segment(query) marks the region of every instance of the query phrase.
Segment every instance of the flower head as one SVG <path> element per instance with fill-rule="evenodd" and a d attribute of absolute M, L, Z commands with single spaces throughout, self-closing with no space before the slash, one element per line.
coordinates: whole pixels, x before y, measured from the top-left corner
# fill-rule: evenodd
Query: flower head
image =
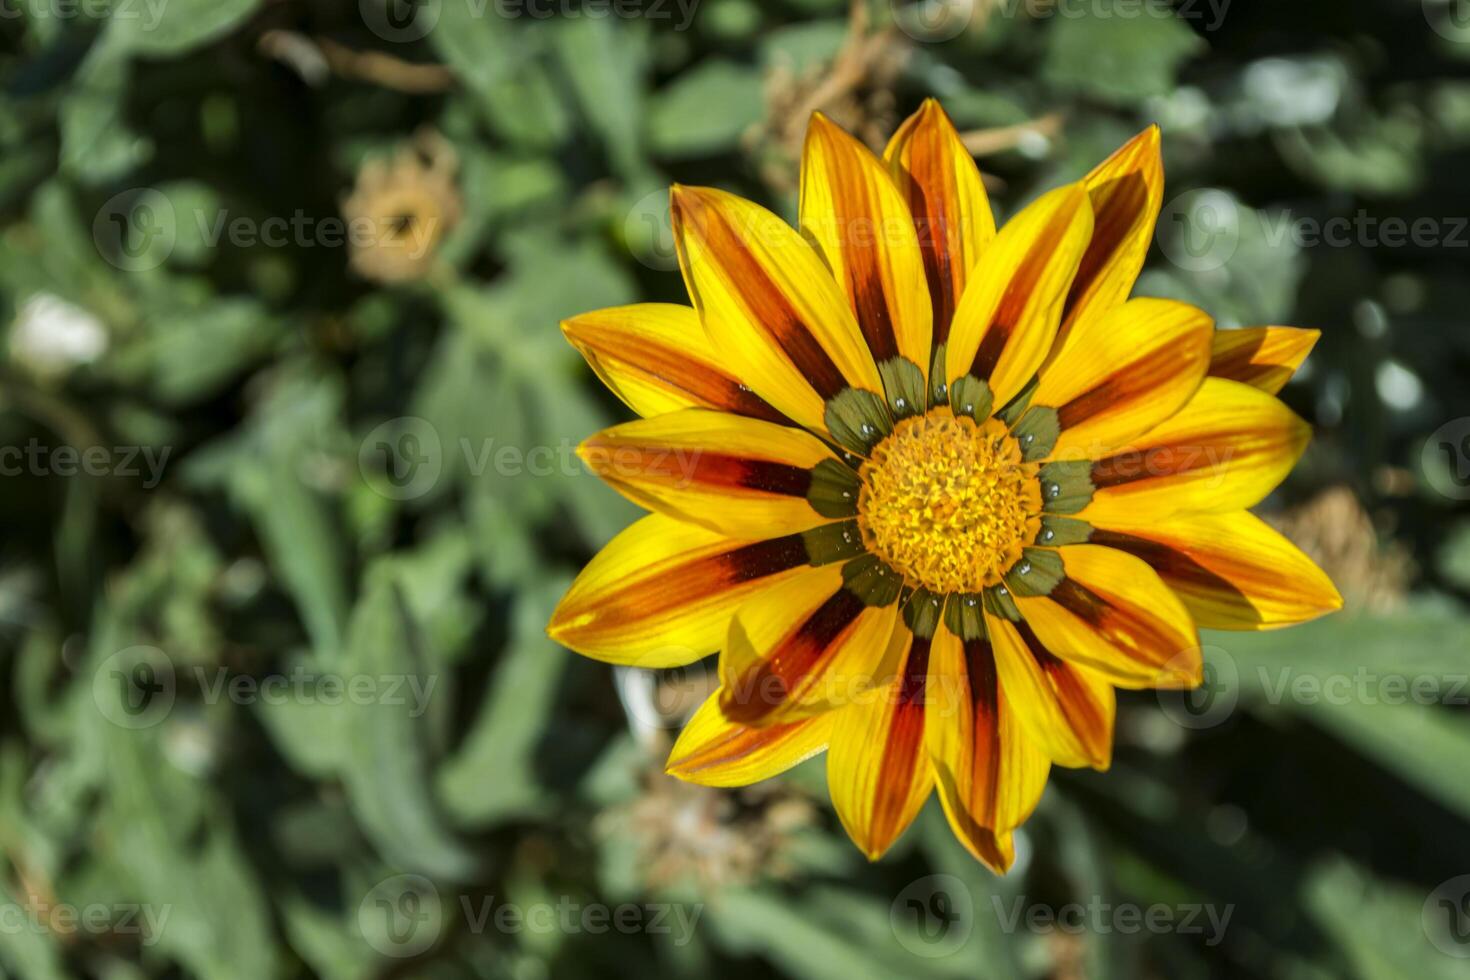
<path fill-rule="evenodd" d="M 441 242 L 460 220 L 462 205 L 456 184 L 457 158 L 451 145 L 437 133 L 427 130 L 418 133 L 412 145 L 400 147 L 390 161 L 375 157 L 366 161 L 359 171 L 353 193 L 343 201 L 343 211 L 349 225 L 350 263 L 355 272 L 367 279 L 390 284 L 423 278 L 431 269 Z"/>
<path fill-rule="evenodd" d="M 931 100 L 898 130 L 881 161 L 819 114 L 811 121 L 802 162 L 800 234 L 761 207 L 715 189 L 676 187 L 671 198 L 677 245 L 693 307 L 641 305 L 588 313 L 562 325 L 596 373 L 643 418 L 596 434 L 580 450 L 589 467 L 651 513 L 618 536 L 582 572 L 555 613 L 549 632 L 562 643 L 599 660 L 652 667 L 681 665 L 718 651 L 721 686 L 691 718 L 670 755 L 668 771 L 688 781 L 727 787 L 764 779 L 826 749 L 829 787 L 842 824 L 869 857 L 882 855 L 935 790 L 956 834 L 979 859 L 1002 871 L 1012 862 L 1012 833 L 1034 809 L 1052 764 L 1108 768 L 1117 688 L 1194 687 L 1203 675 L 1197 628 L 1272 629 L 1313 618 L 1342 604 L 1329 579 L 1287 540 L 1248 512 L 1284 478 L 1308 443 L 1309 428 L 1273 396 L 1315 343 L 1316 332 L 1271 326 L 1217 333 L 1208 315 L 1179 301 L 1131 299 L 1163 195 L 1158 130 L 1146 130 L 1084 179 L 1040 197 L 997 231 L 977 168 L 939 105 Z"/>

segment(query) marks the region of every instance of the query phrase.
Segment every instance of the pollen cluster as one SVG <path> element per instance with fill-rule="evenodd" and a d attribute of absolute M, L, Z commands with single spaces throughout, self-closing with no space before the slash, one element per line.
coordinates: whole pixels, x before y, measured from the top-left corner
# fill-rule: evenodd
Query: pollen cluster
<path fill-rule="evenodd" d="M 1019 446 L 1001 422 L 993 418 L 980 422 L 939 408 L 925 416 L 899 421 L 892 434 L 878 445 L 860 470 L 859 521 L 867 548 L 912 583 L 936 593 L 975 592 L 995 582 L 1021 555 L 1021 547 L 1033 538 L 1042 506 L 1034 466 L 1023 461 Z"/>

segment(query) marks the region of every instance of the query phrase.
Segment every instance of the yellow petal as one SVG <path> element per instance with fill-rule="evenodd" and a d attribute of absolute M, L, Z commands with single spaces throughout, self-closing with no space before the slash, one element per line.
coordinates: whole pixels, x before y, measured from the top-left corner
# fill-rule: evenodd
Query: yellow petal
<path fill-rule="evenodd" d="M 1043 369 L 1032 405 L 1056 408 L 1061 433 L 1051 455 L 1056 458 L 1099 458 L 1153 428 L 1180 410 L 1199 388 L 1209 362 L 1212 321 L 1204 312 L 1186 304 L 1160 299 L 1136 299 L 1115 307 L 1108 314 L 1079 321 L 1067 351 Z"/>
<path fill-rule="evenodd" d="M 918 365 L 927 377 L 932 336 L 932 315 L 922 259 L 911 216 L 891 177 L 869 150 L 818 112 L 808 126 L 802 160 L 800 202 L 801 230 L 811 239 L 845 292 L 875 361 L 881 364 L 899 355 Z"/>
<path fill-rule="evenodd" d="M 1089 766 L 1103 771 L 1108 768 L 1111 760 L 1116 704 L 1114 689 L 1105 677 L 1080 664 L 1064 661 L 1049 651 L 1026 622 L 1015 623 L 986 613 L 986 621 L 1007 703 L 1013 706 L 1028 736 L 1038 742 L 1056 764 L 1071 767 Z"/>
<path fill-rule="evenodd" d="M 1147 515 L 1152 518 L 1185 511 L 1220 511 L 1244 509 L 1256 505 L 1285 478 L 1310 442 L 1311 428 L 1276 398 L 1246 384 L 1208 377 L 1184 409 L 1117 453 L 1093 464 L 1091 479 L 1096 489 L 1091 502 L 1078 516 L 1095 524 Z"/>
<path fill-rule="evenodd" d="M 728 719 L 742 724 L 758 726 L 783 723 L 853 704 L 883 678 L 892 675 L 892 665 L 885 662 L 897 617 L 897 602 L 883 607 L 868 606 L 857 594 L 845 587 L 841 567 L 831 565 L 804 572 L 778 590 L 766 592 L 741 607 L 732 622 L 719 665 L 723 687 L 721 707 Z"/>
<path fill-rule="evenodd" d="M 588 656 L 609 662 L 647 667 L 669 667 L 690 663 L 717 650 L 723 644 L 731 615 L 743 601 L 799 575 L 809 560 L 802 537 L 794 535 L 759 541 L 741 541 L 659 514 L 650 515 L 629 526 L 602 549 L 577 577 L 554 613 L 547 632 L 558 642 Z"/>
<path fill-rule="evenodd" d="M 1210 375 L 1248 384 L 1274 395 L 1281 390 L 1308 356 L 1320 337 L 1319 330 L 1276 326 L 1267 326 L 1217 331 L 1214 335 Z"/>
<path fill-rule="evenodd" d="M 1067 297 L 1063 324 L 1059 333 L 1055 357 L 1069 348 L 1073 329 L 1088 319 L 1100 316 L 1127 299 L 1137 279 L 1150 244 L 1162 201 L 1164 181 L 1158 126 L 1153 126 L 1136 136 L 1084 179 L 1094 217 L 1093 233 Z"/>
<path fill-rule="evenodd" d="M 1018 717 L 1001 688 L 993 651 L 987 639 L 962 641 L 941 624 L 931 644 L 929 718 L 925 737 L 933 760 L 936 784 L 946 816 L 956 835 L 978 859 L 1003 872 L 1010 864 L 1009 832 L 1024 822 L 1034 809 L 1045 786 L 1051 765 L 1044 751 L 1024 733 Z"/>
<path fill-rule="evenodd" d="M 941 105 L 931 97 L 896 131 L 885 152 L 885 158 L 912 215 L 922 255 L 933 309 L 933 345 L 947 342 L 955 310 L 976 264 L 996 235 L 995 223 L 980 172 Z"/>
<path fill-rule="evenodd" d="M 1117 686 L 1129 688 L 1198 686 L 1203 674 L 1197 629 L 1183 603 L 1144 561 L 1119 551 L 1093 545 L 1076 545 L 1060 549 L 1066 577 L 1046 596 L 1014 596 L 1024 620 L 1046 648 L 1058 656 L 1096 670 Z"/>
<path fill-rule="evenodd" d="M 1092 543 L 1123 550 L 1148 562 L 1186 605 L 1200 627 L 1229 630 L 1267 630 L 1304 622 L 1341 608 L 1343 599 L 1323 571 L 1291 542 L 1259 518 L 1244 510 L 1217 514 L 1181 514 L 1163 519 L 1103 525 L 1093 528 Z"/>
<path fill-rule="evenodd" d="M 827 520 L 808 503 L 814 465 L 834 457 L 821 441 L 799 429 L 703 409 L 688 409 L 653 418 L 635 421 L 607 429 L 583 443 L 578 454 L 596 474 L 637 504 L 738 537 L 764 537 L 808 529 Z"/>
<path fill-rule="evenodd" d="M 828 782 L 834 806 L 848 834 L 871 861 L 880 858 L 915 818 L 933 786 L 933 772 L 924 743 L 929 641 L 916 638 L 901 624 L 895 631 L 895 675 L 851 705 L 832 713 L 836 718 L 827 765 Z"/>
<path fill-rule="evenodd" d="M 1052 191 L 1025 208 L 1002 228 L 962 294 L 946 349 L 946 378 L 951 382 L 968 374 L 989 382 L 996 409 L 1002 407 L 1030 381 L 1051 347 L 1057 330 L 1068 285 L 1073 278 L 1092 231 L 1092 215 L 1086 190 L 1079 183 Z"/>
<path fill-rule="evenodd" d="M 670 304 L 648 303 L 599 310 L 562 321 L 562 329 L 569 342 L 581 353 L 604 384 L 636 412 L 649 417 L 689 407 L 711 408 L 775 422 L 785 421 L 783 416 L 748 388 L 722 364 L 693 308 Z"/>
<path fill-rule="evenodd" d="M 843 293 L 812 247 L 777 216 L 753 203 L 716 189 L 675 186 L 671 196 L 671 214 L 678 251 L 688 290 L 723 364 L 768 402 L 800 424 L 819 431 L 825 427 L 824 403 L 850 385 L 882 396 L 882 381 Z"/>
<path fill-rule="evenodd" d="M 719 707 L 719 691 L 708 697 L 685 726 L 671 752 L 665 769 L 668 773 L 686 781 L 708 786 L 728 787 L 750 785 L 783 772 L 826 749 L 832 729 L 833 715 L 823 715 L 786 724 L 755 728 L 734 724 L 725 719 Z"/>

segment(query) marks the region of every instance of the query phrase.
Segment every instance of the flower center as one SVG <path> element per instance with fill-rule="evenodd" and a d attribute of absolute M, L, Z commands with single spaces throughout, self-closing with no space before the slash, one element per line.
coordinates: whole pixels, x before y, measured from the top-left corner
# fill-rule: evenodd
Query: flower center
<path fill-rule="evenodd" d="M 911 582 L 936 593 L 975 592 L 1000 580 L 1000 576 L 1020 557 L 1022 545 L 1034 539 L 1042 506 L 1035 465 L 1023 462 L 1019 446 L 999 420 L 991 418 L 980 423 L 942 408 L 921 417 L 903 420 L 874 450 L 860 471 L 859 521 L 867 548 Z"/>

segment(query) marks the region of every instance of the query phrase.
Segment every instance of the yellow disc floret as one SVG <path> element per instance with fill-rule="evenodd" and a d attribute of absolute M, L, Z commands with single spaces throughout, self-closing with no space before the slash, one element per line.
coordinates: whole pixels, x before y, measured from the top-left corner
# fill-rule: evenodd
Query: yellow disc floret
<path fill-rule="evenodd" d="M 1022 546 L 1033 539 L 1042 506 L 1035 465 L 1024 462 L 1018 445 L 1001 422 L 993 418 L 980 422 L 939 409 L 921 417 L 903 420 L 875 449 L 861 469 L 862 486 L 858 499 L 859 521 L 867 547 L 911 583 L 937 593 L 976 592 L 999 581 L 1001 575 L 1020 557 Z"/>

